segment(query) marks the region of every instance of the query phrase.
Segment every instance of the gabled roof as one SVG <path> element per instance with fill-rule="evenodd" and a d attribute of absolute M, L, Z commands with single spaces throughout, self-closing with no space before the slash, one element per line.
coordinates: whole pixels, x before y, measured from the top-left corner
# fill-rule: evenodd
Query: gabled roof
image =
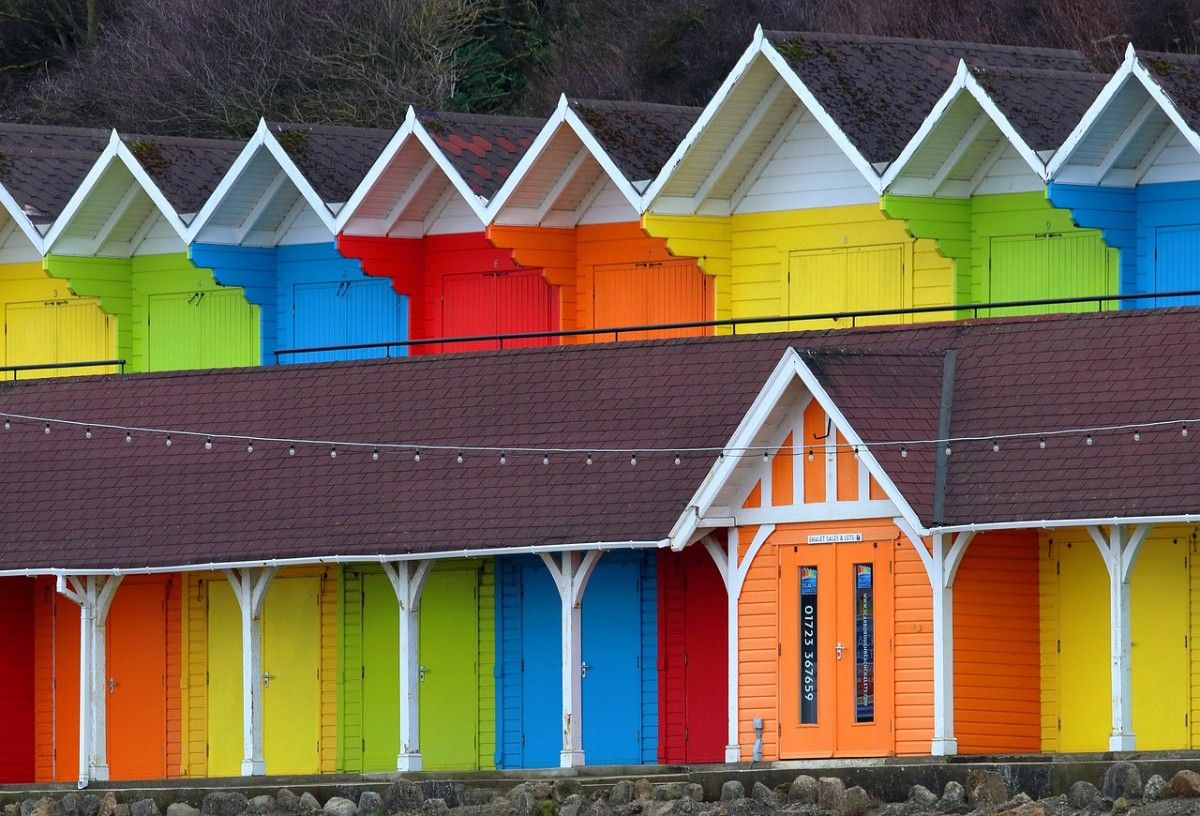
<path fill-rule="evenodd" d="M 31 222 L 44 230 L 62 211 L 109 141 L 110 132 L 105 130 L 10 124 L 0 124 L 0 182 Z"/>
<path fill-rule="evenodd" d="M 570 99 L 564 95 L 525 155 L 489 207 L 489 220 L 530 225 L 575 226 L 596 203 L 602 208 L 601 220 L 620 221 L 635 219 L 644 210 L 642 192 L 659 171 L 698 116 L 701 109 L 639 102 Z M 615 188 L 617 196 L 604 196 L 605 191 Z"/>
<path fill-rule="evenodd" d="M 288 456 L 285 442 L 216 440 L 208 452 L 199 437 L 177 436 L 167 448 L 162 433 L 137 432 L 128 444 L 120 432 L 55 426 L 47 436 L 39 419 L 18 420 L 5 435 L 0 570 L 187 568 L 294 558 L 352 559 L 606 545 L 610 547 L 665 545 L 675 527 L 706 512 L 694 503 L 702 485 L 760 457 L 688 452 L 686 448 L 722 448 L 796 382 L 823 405 L 903 513 L 914 512 L 919 530 L 980 525 L 1040 527 L 1150 519 L 1200 519 L 1200 481 L 1179 476 L 1200 469 L 1200 438 L 1182 434 L 1180 420 L 1200 418 L 1200 375 L 1190 361 L 1200 340 L 1200 309 L 1170 309 L 793 333 L 572 346 L 331 364 L 0 383 L 0 413 L 209 433 L 324 440 Z M 590 465 L 577 453 L 517 453 L 521 447 L 683 450 L 678 466 L 671 453 L 597 454 Z M 350 448 L 347 441 L 448 445 L 414 460 L 411 452 Z M 511 448 L 504 465 L 493 452 L 454 452 L 473 445 Z M 947 418 L 953 443 L 947 457 L 936 430 Z M 1139 427 L 1094 432 L 1089 445 L 1084 429 L 1127 424 Z M 945 491 L 936 495 L 938 462 L 946 464 Z M 953 377 L 944 376 L 952 353 Z"/>
<path fill-rule="evenodd" d="M 165 223 L 171 251 L 181 249 L 186 240 L 187 228 L 179 214 L 147 170 L 116 131 L 112 131 L 107 144 L 46 234 L 43 244 L 43 252 L 83 256 L 129 257 L 137 253 L 157 225 Z"/>
<path fill-rule="evenodd" d="M 383 149 L 338 216 L 336 230 L 368 235 L 404 234 L 414 238 L 429 232 L 447 211 L 464 210 L 469 216 L 465 228 L 478 231 L 487 223 L 486 206 L 507 179 L 539 131 L 541 120 L 518 117 L 426 111 L 419 112 L 410 107 L 403 123 Z"/>
<path fill-rule="evenodd" d="M 788 155 L 797 172 L 812 175 L 811 184 L 834 184 L 817 196 L 802 193 L 809 185 L 793 182 L 799 201 L 783 202 L 778 208 L 864 202 L 882 190 L 881 174 L 900 154 L 954 78 L 960 61 L 997 68 L 1090 72 L 1093 66 L 1077 51 L 825 33 L 759 32 L 647 194 L 654 211 L 724 214 L 737 208 L 793 128 L 805 127 L 806 140 L 822 132 L 836 148 L 801 169 L 807 147 L 794 147 L 800 156 Z M 828 177 L 835 172 L 844 174 L 834 182 Z M 710 200 L 728 205 L 708 205 Z"/>
<path fill-rule="evenodd" d="M 268 126 L 278 142 L 324 201 L 330 205 L 345 203 L 371 167 L 394 133 L 394 129 L 381 129 L 271 122 Z"/>
<path fill-rule="evenodd" d="M 122 134 L 121 138 L 146 172 L 155 182 L 179 214 L 191 216 L 197 213 L 210 196 L 244 147 L 244 142 L 225 140 Z"/>
<path fill-rule="evenodd" d="M 884 175 L 885 188 L 899 182 L 898 192 L 935 196 L 944 190 L 955 196 L 973 195 L 1009 150 L 1023 160 L 1032 178 L 1040 184 L 1047 178 L 1046 159 L 1063 142 L 1108 79 L 1101 73 L 1022 68 L 995 68 L 981 64 L 969 65 L 961 60 L 953 80 L 910 141 Z"/>
<path fill-rule="evenodd" d="M 1049 172 L 1054 179 L 1066 182 L 1118 186 L 1132 186 L 1141 182 L 1173 141 L 1191 147 L 1189 154 L 1200 149 L 1200 84 L 1200 56 L 1137 51 L 1130 45 L 1122 64 L 1093 102 L 1050 163 Z"/>
<path fill-rule="evenodd" d="M 861 152 L 872 163 L 889 163 L 897 157 L 954 77 L 961 60 L 995 69 L 1016 68 L 1079 72 L 1094 72 L 1094 67 L 1080 51 L 918 39 L 807 32 L 765 32 L 766 37 Z"/>

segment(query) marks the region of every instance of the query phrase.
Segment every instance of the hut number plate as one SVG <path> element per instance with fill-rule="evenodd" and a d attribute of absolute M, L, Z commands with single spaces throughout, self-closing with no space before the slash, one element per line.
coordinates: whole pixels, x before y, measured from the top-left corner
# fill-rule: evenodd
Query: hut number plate
<path fill-rule="evenodd" d="M 860 533 L 838 533 L 836 534 L 812 534 L 807 536 L 807 543 L 812 544 L 821 544 L 844 543 L 859 542 L 863 541 L 863 535 Z"/>

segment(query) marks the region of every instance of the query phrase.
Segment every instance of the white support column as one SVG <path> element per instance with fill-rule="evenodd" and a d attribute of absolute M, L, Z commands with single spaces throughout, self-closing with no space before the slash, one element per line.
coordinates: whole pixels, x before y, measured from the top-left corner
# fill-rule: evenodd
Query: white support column
<path fill-rule="evenodd" d="M 122 576 L 101 576 L 71 577 L 59 576 L 56 588 L 60 594 L 79 605 L 80 609 L 79 720 L 79 772 L 78 787 L 83 788 L 91 781 L 106 781 L 109 777 L 107 761 L 106 698 L 108 691 L 107 681 L 105 624 L 113 597 L 122 580 Z"/>
<path fill-rule="evenodd" d="M 544 553 L 540 554 L 558 588 L 561 604 L 562 670 L 562 750 L 560 756 L 560 767 L 567 768 L 584 766 L 585 758 L 582 737 L 582 630 L 581 601 L 588 581 L 602 553 L 599 549 L 582 554 L 577 552 L 563 552 L 558 560 L 554 555 Z"/>
<path fill-rule="evenodd" d="M 266 765 L 263 753 L 263 682 L 261 614 L 268 586 L 275 573 L 275 568 L 249 568 L 239 570 L 229 569 L 223 571 L 238 601 L 241 613 L 242 670 L 243 695 L 243 755 L 240 772 L 244 776 L 260 776 L 266 774 Z"/>
<path fill-rule="evenodd" d="M 434 560 L 383 562 L 382 566 L 391 582 L 397 598 L 399 610 L 399 751 L 397 757 L 397 771 L 414 772 L 422 770 L 422 757 L 419 744 L 419 687 L 421 667 L 419 661 L 419 606 L 424 583 L 433 565 Z"/>
<path fill-rule="evenodd" d="M 727 678 L 728 686 L 727 709 L 727 743 L 725 749 L 725 763 L 736 763 L 741 761 L 738 718 L 739 696 L 739 674 L 738 647 L 739 643 L 738 602 L 750 566 L 758 552 L 774 530 L 776 525 L 768 524 L 759 527 L 744 557 L 739 560 L 738 528 L 729 528 L 724 546 L 712 536 L 706 536 L 702 543 L 713 559 L 724 582 L 727 593 Z"/>
<path fill-rule="evenodd" d="M 958 749 L 954 728 L 954 669 L 953 586 L 959 566 L 974 533 L 963 532 L 949 540 L 945 534 L 932 535 L 932 551 L 929 559 L 925 564 L 932 590 L 934 673 L 934 732 L 931 744 L 931 756 L 948 756 L 956 754 Z"/>
<path fill-rule="evenodd" d="M 1136 743 L 1132 722 L 1132 705 L 1130 579 L 1134 564 L 1150 528 L 1147 523 L 1130 528 L 1115 525 L 1102 529 L 1097 526 L 1089 526 L 1087 530 L 1100 552 L 1109 575 L 1110 636 L 1110 654 L 1112 705 L 1112 729 L 1109 740 L 1109 751 L 1134 751 Z"/>

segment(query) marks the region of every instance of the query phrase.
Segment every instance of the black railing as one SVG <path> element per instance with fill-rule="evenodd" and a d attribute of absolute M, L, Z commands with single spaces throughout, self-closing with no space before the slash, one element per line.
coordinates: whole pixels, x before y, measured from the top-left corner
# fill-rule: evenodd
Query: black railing
<path fill-rule="evenodd" d="M 506 341 L 592 336 L 609 336 L 618 341 L 621 336 L 646 332 L 714 328 L 729 328 L 736 336 L 738 327 L 780 323 L 823 321 L 848 321 L 848 328 L 856 327 L 858 319 L 954 312 L 958 318 L 978 318 L 981 311 L 1061 305 L 1095 304 L 1099 312 L 1106 304 L 1118 301 L 1141 301 L 1151 299 L 1173 299 L 1200 296 L 1199 289 L 1156 293 L 1109 295 L 991 302 L 987 303 L 945 305 L 760 317 L 733 318 L 721 320 L 682 322 L 599 328 L 477 335 L 279 349 L 274 351 L 277 363 L 284 356 L 382 349 L 389 358 L 394 349 L 404 350 L 411 347 L 493 342 L 503 349 Z"/>
<path fill-rule="evenodd" d="M 126 361 L 122 359 L 112 359 L 108 360 L 83 361 L 5 366 L 0 366 L 0 374 L 12 374 L 11 380 L 16 381 L 21 372 L 55 370 L 63 369 L 117 367 L 120 373 L 124 372 Z"/>

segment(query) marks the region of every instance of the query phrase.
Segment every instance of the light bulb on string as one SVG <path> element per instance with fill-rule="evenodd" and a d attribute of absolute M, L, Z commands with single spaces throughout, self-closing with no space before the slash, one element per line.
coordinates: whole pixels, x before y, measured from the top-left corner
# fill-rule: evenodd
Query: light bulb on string
<path fill-rule="evenodd" d="M 636 466 L 638 462 L 636 453 L 631 454 L 630 462 L 631 466 Z"/>
<path fill-rule="evenodd" d="M 165 447 L 172 447 L 172 439 L 170 434 L 167 434 L 164 443 Z"/>
<path fill-rule="evenodd" d="M 295 456 L 296 454 L 296 449 L 295 445 L 290 445 L 288 449 L 288 455 L 291 456 Z"/>
<path fill-rule="evenodd" d="M 681 464 L 681 458 L 680 454 L 676 453 L 674 459 L 674 464 L 677 466 Z"/>
<path fill-rule="evenodd" d="M 336 447 L 332 447 L 330 451 L 330 457 L 335 459 L 337 456 L 337 451 Z"/>
<path fill-rule="evenodd" d="M 1046 449 L 1046 442 L 1044 438 L 1045 437 L 1040 437 L 1039 440 L 1039 448 L 1043 450 Z"/>
<path fill-rule="evenodd" d="M 204 447 L 206 451 L 211 451 L 213 448 L 213 443 L 210 437 L 206 439 L 204 443 Z"/>
<path fill-rule="evenodd" d="M 764 450 L 762 456 L 762 457 L 764 463 L 768 462 L 770 457 L 768 451 Z"/>
<path fill-rule="evenodd" d="M 420 449 L 416 449 L 414 453 L 414 458 L 413 456 L 414 462 L 421 462 L 421 454 Z"/>
<path fill-rule="evenodd" d="M 1181 436 L 1186 438 L 1189 434 L 1189 430 L 1186 422 L 1182 424 L 1181 431 Z"/>
<path fill-rule="evenodd" d="M 1139 442 L 1141 438 L 1140 429 L 1135 429 L 1133 433 L 1133 439 L 1135 442 Z"/>
<path fill-rule="evenodd" d="M 5 419 L 4 424 L 4 429 L 8 431 L 11 427 L 11 422 L 9 419 Z"/>
<path fill-rule="evenodd" d="M 1092 435 L 1089 431 L 1085 438 L 1086 445 L 1091 446 L 1095 443 Z"/>
<path fill-rule="evenodd" d="M 247 443 L 246 452 L 251 455 L 254 451 L 254 446 L 252 441 Z"/>
<path fill-rule="evenodd" d="M 906 447 L 902 446 L 900 449 L 900 455 L 902 458 L 906 458 L 908 456 L 908 452 Z"/>
<path fill-rule="evenodd" d="M 127 432 L 125 435 L 125 440 L 126 444 L 127 444 L 131 443 L 133 438 L 131 432 Z"/>
<path fill-rule="evenodd" d="M 807 449 L 807 457 L 808 461 L 813 461 L 814 457 L 814 453 L 812 448 Z"/>
<path fill-rule="evenodd" d="M 952 453 L 952 449 L 950 444 L 946 444 L 944 451 L 946 456 L 950 456 Z"/>
<path fill-rule="evenodd" d="M 51 432 L 51 427 L 49 423 L 46 423 L 44 427 L 44 434 L 49 435 Z M 1185 434 L 1186 436 L 1186 431 Z"/>
<path fill-rule="evenodd" d="M 499 459 L 499 463 L 504 466 L 507 462 L 507 457 L 505 452 L 501 452 Z"/>
<path fill-rule="evenodd" d="M 85 438 L 90 440 L 93 436 L 92 430 L 88 427 L 85 431 Z"/>
<path fill-rule="evenodd" d="M 462 452 L 461 451 L 457 454 L 456 458 L 456 462 L 461 465 L 464 461 L 464 456 Z"/>
<path fill-rule="evenodd" d="M 1000 446 L 998 440 L 992 440 L 992 452 L 999 452 Z"/>
<path fill-rule="evenodd" d="M 549 465 L 549 456 L 544 454 L 543 456 L 542 463 L 545 466 Z"/>
<path fill-rule="evenodd" d="M 379 461 L 380 457 L 380 452 L 378 448 L 374 448 L 372 452 L 372 461 Z"/>
<path fill-rule="evenodd" d="M 586 457 L 585 464 L 590 467 L 593 463 L 593 458 L 591 453 L 589 452 Z"/>

